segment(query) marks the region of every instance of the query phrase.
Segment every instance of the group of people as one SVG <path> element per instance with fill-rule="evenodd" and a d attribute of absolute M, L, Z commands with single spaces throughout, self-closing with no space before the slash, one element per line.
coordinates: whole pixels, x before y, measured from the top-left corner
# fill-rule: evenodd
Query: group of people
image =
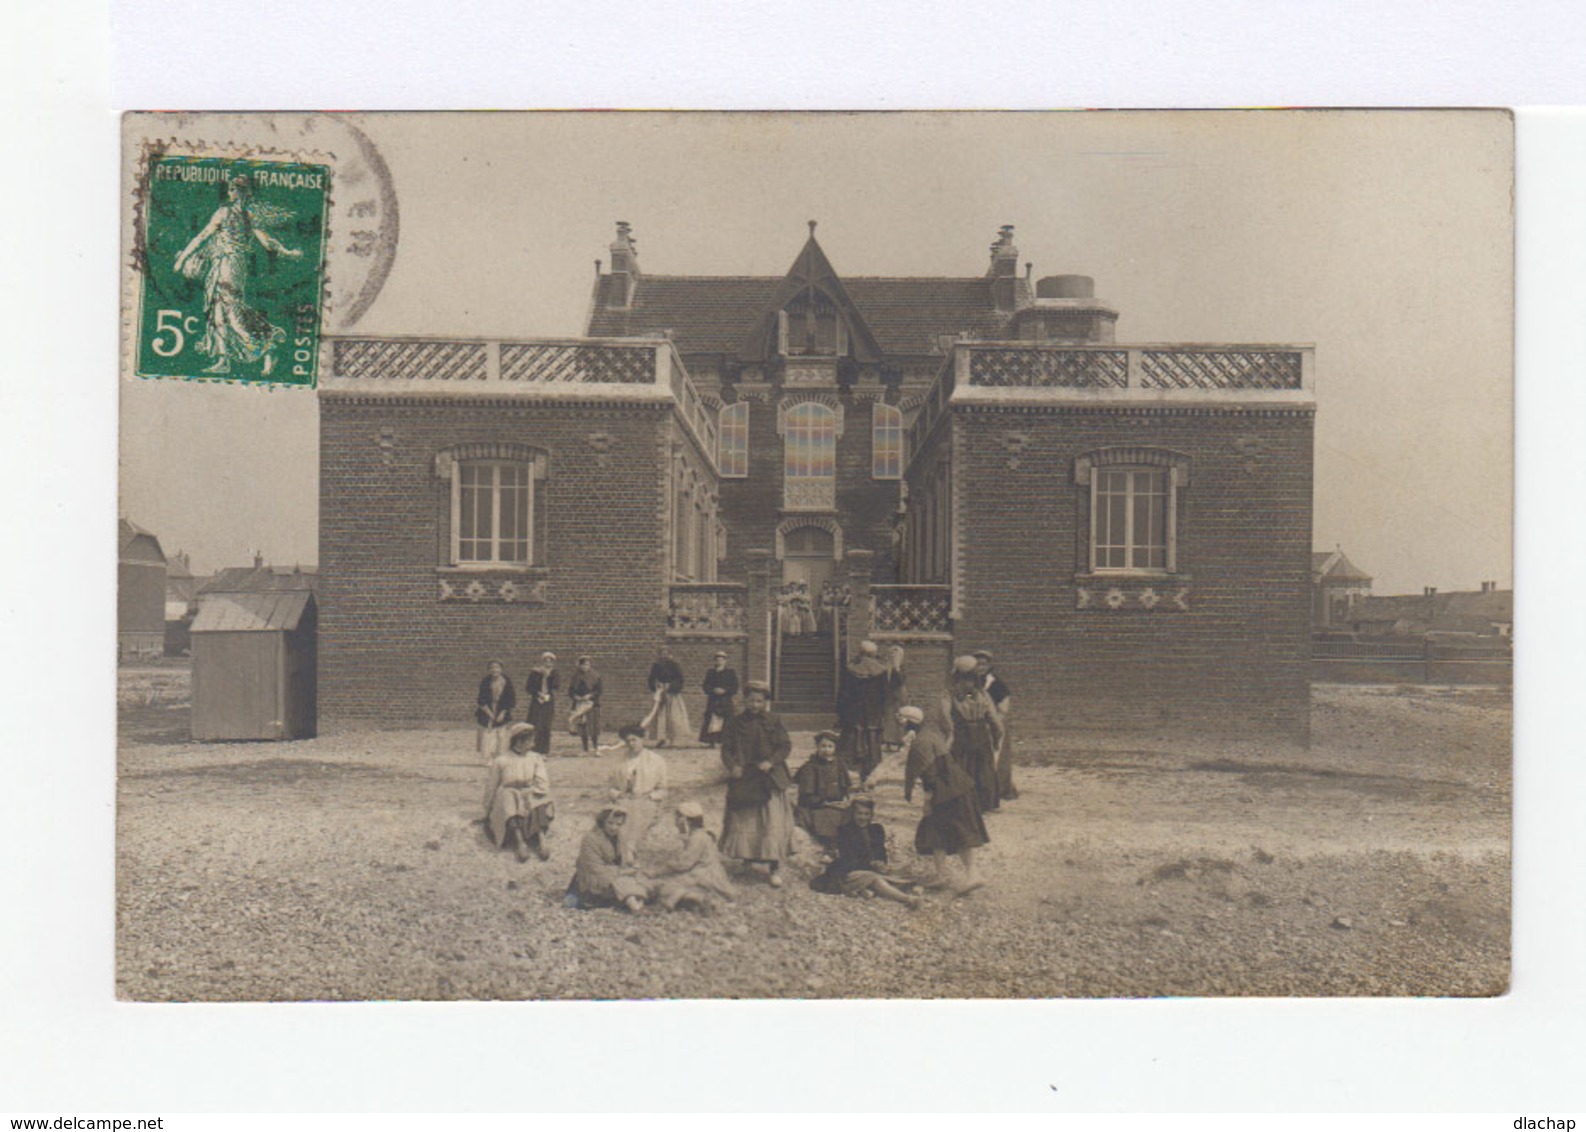
<path fill-rule="evenodd" d="M 657 748 L 682 745 L 691 734 L 684 694 L 685 678 L 681 668 L 664 646 L 648 670 L 647 683 L 653 706 L 641 724 L 648 741 Z M 476 749 L 487 761 L 504 751 L 518 705 L 518 692 L 500 661 L 492 660 L 479 686 L 475 703 Z M 603 679 L 588 655 L 580 656 L 565 689 L 568 700 L 567 731 L 579 741 L 585 755 L 601 751 Z M 534 727 L 533 749 L 541 755 L 549 754 L 562 680 L 555 653 L 547 651 L 525 677 L 523 687 L 525 706 L 522 721 Z M 704 678 L 705 710 L 697 741 L 709 744 L 719 742 L 721 730 L 732 711 L 732 704 L 739 687 L 737 674 L 727 666 L 727 653 L 717 652 Z"/>
<path fill-rule="evenodd" d="M 917 907 L 921 887 L 956 887 L 961 894 L 982 886 L 974 852 L 990 840 L 984 816 L 1015 795 L 1008 727 L 1012 696 L 985 652 L 955 659 L 946 692 L 927 709 L 903 704 L 900 654 L 881 661 L 877 645 L 865 641 L 847 672 L 838 702 L 839 730 L 818 732 L 809 760 L 791 771 L 792 737 L 771 707 L 771 687 L 757 680 L 744 684 L 742 710 L 734 709 L 738 680 L 719 652 L 705 681 L 706 706 L 700 739 L 718 746 L 726 777 L 725 807 L 719 846 L 704 827 L 704 810 L 690 801 L 670 811 L 681 843 L 670 869 L 650 875 L 639 869 L 638 849 L 663 816 L 668 788 L 667 761 L 656 752 L 668 713 L 681 713 L 682 671 L 664 650 L 650 670 L 654 704 L 647 719 L 618 730 L 625 754 L 610 784 L 609 801 L 583 839 L 567 900 L 571 906 L 638 909 L 648 902 L 707 909 L 732 895 L 722 858 L 733 859 L 778 889 L 785 884 L 783 866 L 794 854 L 796 828 L 803 828 L 826 852 L 825 870 L 810 882 L 818 892 L 879 896 Z M 549 858 L 545 837 L 555 816 L 544 759 L 557 686 L 554 655 L 547 653 L 525 682 L 529 719 L 512 723 L 513 687 L 494 661 L 480 689 L 480 729 L 501 732 L 504 749 L 494 754 L 485 801 L 486 827 L 495 845 L 516 850 L 519 861 Z M 912 803 L 917 786 L 925 797 L 914 839 L 916 855 L 933 860 L 935 879 L 918 886 L 891 867 L 868 784 L 887 749 L 905 754 L 903 800 Z M 586 658 L 580 658 L 571 718 L 598 745 L 599 725 L 579 703 L 594 688 L 593 707 L 598 712 L 599 678 Z M 962 882 L 950 880 L 947 857 L 962 862 Z"/>

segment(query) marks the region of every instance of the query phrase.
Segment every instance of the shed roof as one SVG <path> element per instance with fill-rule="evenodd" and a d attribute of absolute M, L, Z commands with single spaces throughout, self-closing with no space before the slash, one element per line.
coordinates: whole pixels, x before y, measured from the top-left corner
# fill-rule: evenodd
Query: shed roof
<path fill-rule="evenodd" d="M 191 627 L 191 632 L 288 631 L 296 629 L 312 600 L 312 593 L 306 589 L 287 591 L 240 593 L 209 593 L 202 598 L 197 615 Z"/>

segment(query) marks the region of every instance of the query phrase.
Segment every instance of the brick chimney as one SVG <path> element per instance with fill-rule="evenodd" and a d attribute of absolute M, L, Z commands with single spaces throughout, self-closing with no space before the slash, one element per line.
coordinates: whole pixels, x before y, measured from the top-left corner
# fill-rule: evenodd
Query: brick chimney
<path fill-rule="evenodd" d="M 1011 313 L 1017 308 L 1019 293 L 1018 263 L 1019 253 L 1013 241 L 1014 225 L 1005 224 L 1000 227 L 997 239 L 990 249 L 990 265 L 986 276 L 992 281 L 992 294 L 995 306 L 998 311 Z"/>
<path fill-rule="evenodd" d="M 614 308 L 627 308 L 631 305 L 639 271 L 637 259 L 636 241 L 632 234 L 631 225 L 625 221 L 616 221 L 616 237 L 610 246 L 611 260 L 610 281 L 606 290 L 606 306 Z"/>

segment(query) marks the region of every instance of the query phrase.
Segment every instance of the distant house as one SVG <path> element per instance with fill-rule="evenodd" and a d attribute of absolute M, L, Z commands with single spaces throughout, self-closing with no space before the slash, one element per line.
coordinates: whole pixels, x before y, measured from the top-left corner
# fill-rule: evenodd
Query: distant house
<path fill-rule="evenodd" d="M 1340 547 L 1334 550 L 1313 552 L 1311 567 L 1313 627 L 1317 629 L 1335 628 L 1340 625 L 1351 601 L 1370 595 L 1372 579 L 1346 558 Z"/>
<path fill-rule="evenodd" d="M 188 653 L 190 646 L 190 626 L 197 609 L 197 597 L 201 580 L 191 572 L 189 554 L 180 551 L 167 558 L 165 601 L 164 651 L 166 656 L 182 656 Z"/>
<path fill-rule="evenodd" d="M 118 659 L 161 656 L 164 650 L 166 571 L 166 558 L 155 535 L 122 517 L 118 523 Z"/>
<path fill-rule="evenodd" d="M 257 558 L 254 566 L 225 569 L 201 588 L 191 632 L 193 663 L 192 692 L 192 735 L 197 740 L 285 739 L 313 736 L 317 722 L 317 611 L 314 594 L 314 571 L 272 569 Z"/>
<path fill-rule="evenodd" d="M 1512 590 L 1499 590 L 1494 582 L 1483 582 L 1480 590 L 1440 593 L 1430 586 L 1420 595 L 1370 596 L 1355 599 L 1344 615 L 1343 624 L 1362 636 L 1422 636 L 1435 633 L 1508 637 L 1513 634 Z"/>

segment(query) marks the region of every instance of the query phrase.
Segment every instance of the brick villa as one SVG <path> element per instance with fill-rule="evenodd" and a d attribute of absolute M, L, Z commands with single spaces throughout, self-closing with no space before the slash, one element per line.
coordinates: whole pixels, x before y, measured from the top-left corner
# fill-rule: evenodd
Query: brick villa
<path fill-rule="evenodd" d="M 990 647 L 1017 697 L 1021 725 L 1113 730 L 1197 728 L 1303 737 L 1308 731 L 1314 349 L 1297 345 L 1117 344 L 1118 310 L 1096 298 L 1089 277 L 1021 275 L 1011 226 L 1000 230 L 983 275 L 917 278 L 840 276 L 811 232 L 784 277 L 699 277 L 644 274 L 628 224 L 619 224 L 607 269 L 598 265 L 586 338 L 501 340 L 347 336 L 329 340 L 321 392 L 320 707 L 323 722 L 464 720 L 486 660 L 499 656 L 517 681 L 546 647 L 566 666 L 587 651 L 604 674 L 611 722 L 643 714 L 646 669 L 662 643 L 673 648 L 694 693 L 710 654 L 722 647 L 741 674 L 772 679 L 784 711 L 828 711 L 836 668 L 864 636 L 903 644 L 914 700 L 930 693 L 953 653 Z"/>

